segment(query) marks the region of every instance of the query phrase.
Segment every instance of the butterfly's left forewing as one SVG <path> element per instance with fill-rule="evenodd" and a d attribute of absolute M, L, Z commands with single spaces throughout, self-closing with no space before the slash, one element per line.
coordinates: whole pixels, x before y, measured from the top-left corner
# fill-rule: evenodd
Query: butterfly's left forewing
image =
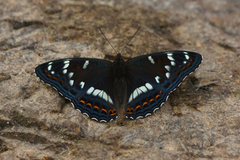
<path fill-rule="evenodd" d="M 57 89 L 64 97 L 70 100 L 74 105 L 75 109 L 79 110 L 84 114 L 88 115 L 92 119 L 99 121 L 109 121 L 116 118 L 116 109 L 114 105 L 112 94 L 111 85 L 108 84 L 110 79 L 108 79 L 112 62 L 97 59 L 81 58 L 74 58 L 70 59 L 62 59 L 48 62 L 40 65 L 36 67 L 35 71 L 37 75 L 41 80 Z"/>
<path fill-rule="evenodd" d="M 170 52 L 164 52 L 154 53 L 138 57 L 131 59 L 126 62 L 127 66 L 128 73 L 127 78 L 128 97 L 128 101 L 125 109 L 127 117 L 135 119 L 136 118 L 141 118 L 153 113 L 157 109 L 165 102 L 170 92 L 174 90 L 182 81 L 186 76 L 192 72 L 198 67 L 202 60 L 202 56 L 197 53 L 185 51 L 172 51 Z"/>

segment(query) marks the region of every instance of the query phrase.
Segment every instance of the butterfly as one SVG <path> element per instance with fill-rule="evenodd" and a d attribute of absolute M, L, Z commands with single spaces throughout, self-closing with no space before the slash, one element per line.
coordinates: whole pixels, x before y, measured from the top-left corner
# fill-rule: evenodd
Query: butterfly
<path fill-rule="evenodd" d="M 202 56 L 198 53 L 187 51 L 169 51 L 165 52 L 159 52 L 140 56 L 124 61 L 120 53 L 119 52 L 113 62 L 101 59 L 83 58 L 72 58 L 56 60 L 44 63 L 36 67 L 35 70 L 36 74 L 41 80 L 50 85 L 60 92 L 61 95 L 70 100 L 74 107 L 75 108 L 92 119 L 101 122 L 108 122 L 117 118 L 120 105 L 124 106 L 124 110 L 127 118 L 136 119 L 145 117 L 151 114 L 162 106 L 162 105 L 167 99 L 169 95 L 174 89 L 178 87 L 185 77 L 195 70 L 200 64 L 202 60 Z"/>

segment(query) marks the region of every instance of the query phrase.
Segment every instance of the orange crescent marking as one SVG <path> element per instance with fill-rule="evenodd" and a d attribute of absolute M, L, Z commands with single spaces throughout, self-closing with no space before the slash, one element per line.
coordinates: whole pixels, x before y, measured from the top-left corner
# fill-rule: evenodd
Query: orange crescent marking
<path fill-rule="evenodd" d="M 150 99 L 150 102 L 154 101 L 154 99 Z"/>
<path fill-rule="evenodd" d="M 80 104 L 81 103 L 85 104 L 85 101 L 84 100 L 80 100 Z"/>
<path fill-rule="evenodd" d="M 156 99 L 161 96 L 159 94 L 155 96 Z"/>
<path fill-rule="evenodd" d="M 162 91 L 160 89 L 160 94 L 162 94 Z"/>
<path fill-rule="evenodd" d="M 143 106 L 149 103 L 145 102 L 144 101 Z"/>
<path fill-rule="evenodd" d="M 110 109 L 109 112 L 111 116 L 115 115 L 116 113 L 116 109 Z M 113 113 L 110 113 L 111 112 Z"/>
<path fill-rule="evenodd" d="M 127 108 L 127 114 L 132 114 L 133 112 L 132 113 L 133 109 L 134 108 Z"/>
<path fill-rule="evenodd" d="M 107 110 L 103 108 L 100 110 L 103 111 L 106 113 L 107 113 Z M 94 105 L 94 107 L 95 107 L 95 106 Z"/>
<path fill-rule="evenodd" d="M 136 105 L 135 112 L 138 108 L 142 108 L 141 107 L 139 104 L 137 107 Z"/>
<path fill-rule="evenodd" d="M 181 70 L 185 70 L 186 68 L 187 67 L 182 67 Z"/>
<path fill-rule="evenodd" d="M 56 80 L 57 80 L 57 77 L 54 77 L 51 79 Z"/>
<path fill-rule="evenodd" d="M 188 62 L 187 65 L 188 67 L 192 64 Z"/>
<path fill-rule="evenodd" d="M 64 82 L 64 80 L 62 79 L 59 81 L 62 85 Z"/>
<path fill-rule="evenodd" d="M 94 106 L 94 110 L 96 108 L 98 111 L 99 109 L 99 107 L 98 106 Z M 90 105 L 92 106 L 91 103 Z M 88 102 L 88 104 L 89 104 L 89 103 Z"/>
<path fill-rule="evenodd" d="M 177 75 L 180 73 L 178 72 L 180 71 L 176 70 L 173 72 Z"/>
<path fill-rule="evenodd" d="M 47 70 L 44 70 L 44 73 L 47 73 Z"/>
<path fill-rule="evenodd" d="M 52 77 L 48 72 L 47 77 L 51 78 L 49 77 Z"/>
<path fill-rule="evenodd" d="M 189 61 L 192 62 L 193 62 L 193 61 L 192 57 Z"/>

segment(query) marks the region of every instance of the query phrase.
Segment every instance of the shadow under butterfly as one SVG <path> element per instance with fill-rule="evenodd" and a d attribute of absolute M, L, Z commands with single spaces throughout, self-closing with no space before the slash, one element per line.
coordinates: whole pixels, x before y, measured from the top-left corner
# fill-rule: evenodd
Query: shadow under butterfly
<path fill-rule="evenodd" d="M 113 62 L 101 59 L 83 58 L 72 58 L 56 60 L 44 63 L 35 68 L 36 75 L 43 81 L 58 90 L 62 96 L 70 100 L 74 107 L 75 108 L 92 119 L 101 122 L 108 122 L 118 118 L 118 110 L 120 103 L 124 106 L 124 110 L 126 114 L 126 118 L 136 119 L 145 117 L 151 114 L 162 106 L 171 92 L 182 82 L 184 78 L 196 69 L 200 64 L 202 60 L 202 56 L 198 53 L 187 51 L 169 51 L 165 52 L 158 52 L 136 57 L 126 61 L 125 62 L 119 52 Z M 122 95 L 119 100 L 118 90 L 122 90 Z M 131 39 L 135 36 L 136 32 Z"/>

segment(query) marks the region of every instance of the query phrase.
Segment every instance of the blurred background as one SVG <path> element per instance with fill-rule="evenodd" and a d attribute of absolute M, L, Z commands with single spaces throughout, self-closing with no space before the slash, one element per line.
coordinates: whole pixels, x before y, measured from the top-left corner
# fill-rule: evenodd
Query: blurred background
<path fill-rule="evenodd" d="M 240 151 L 240 48 L 240 1 L 236 0 L 147 0 L 47 0 L 23 0 L 19 1 L 11 0 L 0 0 L 0 155 L 0 159 L 39 159 L 43 160 L 64 159 L 239 159 Z M 145 119 L 129 120 L 123 117 L 109 123 L 99 123 L 91 120 L 74 109 L 69 102 L 61 96 L 51 87 L 44 84 L 35 76 L 34 68 L 44 62 L 61 58 L 84 57 L 104 59 L 117 55 L 99 31 L 99 27 L 117 51 L 121 51 L 139 27 L 141 27 L 138 33 L 121 54 L 127 59 L 154 52 L 173 50 L 186 50 L 200 53 L 203 57 L 203 61 L 197 71 L 184 81 L 180 87 L 170 95 L 168 100 L 161 109 Z"/>

